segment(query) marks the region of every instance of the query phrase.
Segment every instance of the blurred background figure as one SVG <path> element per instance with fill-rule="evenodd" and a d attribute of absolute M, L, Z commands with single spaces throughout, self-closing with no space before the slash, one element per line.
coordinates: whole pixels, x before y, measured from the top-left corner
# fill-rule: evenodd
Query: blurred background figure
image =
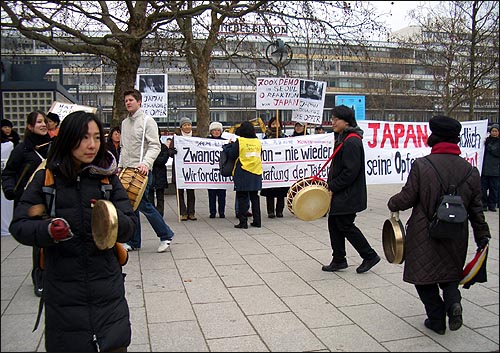
<path fill-rule="evenodd" d="M 294 126 L 294 130 L 292 135 L 290 136 L 299 136 L 308 135 L 307 131 L 305 131 L 305 127 L 304 123 L 300 122 L 296 122 Z"/>
<path fill-rule="evenodd" d="M 220 218 L 225 218 L 226 194 L 226 189 L 208 189 L 209 211 L 209 218 L 215 218 L 217 210 Z M 209 126 L 209 134 L 208 138 L 217 139 L 223 139 L 222 136 L 223 125 L 219 122 L 212 122 Z M 216 207 L 218 203 L 218 208 Z"/>
<path fill-rule="evenodd" d="M 2 143 L 5 142 L 9 141 L 13 143 L 14 147 L 20 142 L 20 137 L 18 133 L 13 129 L 13 125 L 11 121 L 7 119 L 1 119 L 1 139 Z"/>
<path fill-rule="evenodd" d="M 13 214 L 13 208 L 14 204 L 13 200 L 9 200 L 5 197 L 3 192 L 0 192 L 1 196 L 1 237 L 10 235 L 9 228 L 8 230 Z M 7 139 L 4 140 L 2 130 L 1 156 L 1 169 L 2 173 L 12 150 L 13 150 L 14 146 L 13 142 Z M 6 119 L 2 119 L 2 129 L 3 131 L 3 124 Z"/>
<path fill-rule="evenodd" d="M 118 164 L 121 150 L 120 142 L 121 140 L 121 131 L 120 127 L 113 127 L 109 132 L 107 137 L 106 146 L 107 150 L 111 152 L 114 156 Z"/>
<path fill-rule="evenodd" d="M 499 197 L 500 171 L 500 166 L 499 159 L 500 149 L 499 126 L 498 124 L 493 124 L 490 129 L 489 135 L 485 141 L 485 148 L 482 171 L 481 178 L 483 211 L 497 212 L 496 208 L 498 207 Z"/>
<path fill-rule="evenodd" d="M 37 168 L 47 157 L 50 145 L 51 139 L 48 134 L 47 123 L 47 118 L 44 112 L 40 111 L 34 111 L 28 114 L 26 122 L 26 129 L 23 141 L 16 146 L 11 153 L 2 174 L 2 187 L 5 197 L 9 200 L 14 200 L 14 210 L 18 204 L 30 177 Z M 43 288 L 43 272 L 40 266 L 40 248 L 33 246 L 33 260 L 32 279 L 34 286 L 35 295 L 42 296 Z"/>
<path fill-rule="evenodd" d="M 52 140 L 53 139 L 58 135 L 59 129 L 60 119 L 59 115 L 51 112 L 50 111 L 47 115 L 47 122 L 48 133 Z"/>
<path fill-rule="evenodd" d="M 150 203 L 155 207 L 162 217 L 164 216 L 164 200 L 165 190 L 168 186 L 167 175 L 167 171 L 166 164 L 169 158 L 168 147 L 162 142 L 161 137 L 161 132 L 158 127 L 158 135 L 160 139 L 161 150 L 158 156 L 155 160 L 153 166 L 151 176 L 153 180 L 151 185 L 149 189 L 148 196 Z"/>
<path fill-rule="evenodd" d="M 324 127 L 320 125 L 320 126 L 315 127 L 315 134 L 324 134 L 325 132 L 324 128 L 322 128 Z"/>
<path fill-rule="evenodd" d="M 261 190 L 260 195 L 266 198 L 266 205 L 268 218 L 276 218 L 274 217 L 282 218 L 285 204 L 285 199 L 287 195 L 289 187 L 274 187 L 272 188 L 266 188 Z M 279 121 L 275 116 L 269 122 L 264 139 L 284 138 L 288 137 L 281 131 L 281 125 Z"/>

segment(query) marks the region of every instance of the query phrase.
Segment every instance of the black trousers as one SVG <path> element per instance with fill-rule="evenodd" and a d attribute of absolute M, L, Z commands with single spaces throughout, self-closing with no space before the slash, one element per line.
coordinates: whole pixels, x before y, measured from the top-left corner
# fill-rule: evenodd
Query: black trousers
<path fill-rule="evenodd" d="M 152 205 L 155 207 L 162 217 L 164 216 L 164 193 L 165 189 L 163 188 L 150 188 L 148 192 L 148 198 Z M 155 193 L 156 195 L 156 203 L 155 200 Z"/>
<path fill-rule="evenodd" d="M 348 214 L 344 215 L 329 215 L 328 220 L 328 226 L 332 251 L 333 262 L 338 263 L 346 261 L 346 257 L 345 240 L 347 239 L 363 259 L 371 259 L 377 255 L 374 249 L 370 245 L 365 237 L 360 230 L 360 229 L 355 226 L 354 221 L 357 214 Z"/>
<path fill-rule="evenodd" d="M 431 322 L 431 326 L 435 329 L 446 329 L 446 316 L 452 304 L 461 302 L 461 294 L 459 288 L 459 281 L 455 282 L 446 282 L 423 285 L 415 285 L 416 290 L 425 308 L 427 316 Z M 439 288 L 441 288 L 443 294 L 441 298 Z"/>
<path fill-rule="evenodd" d="M 236 191 L 236 195 L 238 202 L 238 216 L 240 223 L 247 224 L 248 218 L 246 214 L 248 210 L 247 205 L 247 201 L 249 197 L 250 200 L 252 213 L 253 215 L 253 223 L 257 225 L 261 225 L 261 220 L 260 199 L 257 191 Z"/>
<path fill-rule="evenodd" d="M 180 206 L 180 214 L 183 215 L 194 215 L 195 213 L 195 190 L 193 189 L 186 189 L 187 199 L 187 206 L 186 208 L 186 203 L 184 199 L 184 189 L 178 189 L 179 200 Z"/>

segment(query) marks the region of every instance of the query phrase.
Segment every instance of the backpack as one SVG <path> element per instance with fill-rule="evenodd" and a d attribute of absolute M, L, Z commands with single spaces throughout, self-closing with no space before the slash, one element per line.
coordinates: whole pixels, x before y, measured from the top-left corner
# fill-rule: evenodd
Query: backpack
<path fill-rule="evenodd" d="M 224 144 L 222 147 L 222 151 L 220 152 L 219 161 L 219 170 L 221 175 L 225 177 L 229 177 L 234 175 L 233 174 L 235 167 L 237 159 L 236 160 L 229 157 L 229 155 L 227 151 L 229 149 L 230 145 L 231 144 Z"/>
<path fill-rule="evenodd" d="M 438 205 L 429 225 L 429 237 L 433 239 L 463 239 L 467 237 L 468 217 L 468 213 L 463 203 L 462 197 L 457 193 L 457 189 L 467 180 L 472 173 L 473 167 L 471 166 L 466 176 L 456 185 L 449 185 L 447 189 L 445 188 L 443 180 L 437 169 L 431 160 L 426 157 L 427 160 L 436 173 L 438 177 L 442 190 L 447 190 L 439 197 L 437 205 Z"/>

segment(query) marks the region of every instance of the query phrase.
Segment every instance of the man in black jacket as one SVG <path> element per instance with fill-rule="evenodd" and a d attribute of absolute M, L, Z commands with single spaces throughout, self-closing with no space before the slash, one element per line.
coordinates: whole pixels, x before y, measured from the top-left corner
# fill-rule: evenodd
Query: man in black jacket
<path fill-rule="evenodd" d="M 348 267 L 346 257 L 345 240 L 347 239 L 363 259 L 362 264 L 356 269 L 357 273 L 367 272 L 380 261 L 380 257 L 370 245 L 360 230 L 354 223 L 357 213 L 367 209 L 367 194 L 365 170 L 365 158 L 362 140 L 363 132 L 357 125 L 353 110 L 343 104 L 332 109 L 333 130 L 339 135 L 335 145 L 335 149 L 341 146 L 331 163 L 327 183 L 332 195 L 328 220 L 328 226 L 333 253 L 331 263 L 322 267 L 322 271 L 334 272 Z"/>

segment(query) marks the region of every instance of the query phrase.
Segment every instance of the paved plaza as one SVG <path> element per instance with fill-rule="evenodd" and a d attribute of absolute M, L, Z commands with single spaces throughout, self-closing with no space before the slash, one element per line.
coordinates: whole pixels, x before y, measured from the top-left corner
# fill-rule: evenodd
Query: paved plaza
<path fill-rule="evenodd" d="M 351 246 L 347 246 L 349 269 L 334 273 L 322 272 L 320 265 L 330 263 L 331 256 L 326 217 L 310 222 L 300 221 L 286 209 L 284 218 L 266 218 L 265 199 L 261 197 L 262 228 L 235 229 L 234 191 L 227 191 L 226 219 L 208 217 L 208 199 L 206 190 L 196 190 L 196 221 L 178 222 L 176 195 L 166 195 L 165 218 L 175 233 L 174 241 L 167 253 L 157 253 L 158 239 L 146 219 L 141 215 L 143 241 L 141 250 L 132 252 L 125 268 L 127 296 L 132 322 L 132 343 L 127 350 L 136 352 L 195 351 L 312 351 L 331 352 L 335 351 L 474 352 L 499 351 L 499 213 L 485 212 L 492 236 L 488 260 L 488 282 L 463 289 L 464 326 L 458 331 L 447 331 L 444 337 L 424 328 L 425 312 L 413 286 L 402 281 L 403 265 L 390 264 L 386 261 L 382 247 L 382 226 L 389 213 L 386 204 L 389 197 L 400 190 L 401 185 L 369 185 L 368 209 L 357 216 L 356 223 L 382 258 L 381 262 L 367 273 L 357 274 L 355 270 L 362 260 Z M 30 276 L 31 264 L 31 248 L 19 244 L 11 237 L 1 237 L 1 352 L 45 351 L 43 320 L 37 331 L 33 332 L 39 300 L 34 294 Z M 470 243 L 468 259 L 472 258 L 476 248 L 475 243 Z M 408 217 L 410 210 L 400 214 L 403 224 Z"/>

